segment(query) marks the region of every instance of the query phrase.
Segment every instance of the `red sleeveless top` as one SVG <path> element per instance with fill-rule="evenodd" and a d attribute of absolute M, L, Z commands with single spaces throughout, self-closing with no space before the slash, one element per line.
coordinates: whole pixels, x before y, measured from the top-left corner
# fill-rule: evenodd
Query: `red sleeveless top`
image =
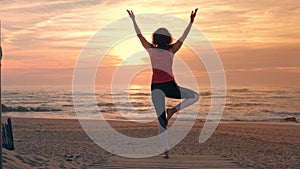
<path fill-rule="evenodd" d="M 173 53 L 167 50 L 160 49 L 156 48 L 149 48 L 147 50 L 150 56 L 153 74 L 152 75 L 152 83 L 161 83 L 171 81 L 175 81 L 172 68 L 174 55 Z"/>

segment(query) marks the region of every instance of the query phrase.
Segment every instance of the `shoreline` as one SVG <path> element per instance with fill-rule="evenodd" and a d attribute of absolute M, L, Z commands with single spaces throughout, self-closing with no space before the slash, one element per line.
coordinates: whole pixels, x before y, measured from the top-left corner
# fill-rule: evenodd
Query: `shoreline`
<path fill-rule="evenodd" d="M 269 123 L 280 124 L 284 123 L 291 124 L 299 124 L 300 126 L 300 119 L 294 119 L 297 121 L 288 121 L 285 119 L 290 118 L 290 117 L 285 117 L 286 118 L 279 119 L 261 120 L 242 120 L 238 119 L 230 120 L 222 120 L 218 122 L 221 123 Z M 58 117 L 60 116 L 53 117 L 49 117 L 33 116 L 29 117 L 19 116 L 6 116 L 5 114 L 1 116 L 6 119 L 10 117 L 11 118 L 30 119 L 40 119 L 59 120 L 78 120 L 80 119 L 77 117 Z M 150 123 L 155 121 L 156 120 L 149 121 L 151 120 L 138 120 L 138 119 L 133 121 L 125 119 L 116 119 L 110 118 L 112 119 L 104 119 L 106 121 L 112 121 L 129 122 L 133 122 Z M 103 120 L 103 119 L 89 118 L 83 118 L 79 120 L 96 120 L 95 121 L 99 120 Z M 207 120 L 203 119 L 196 119 L 195 122 L 204 122 Z M 193 121 L 195 120 L 182 119 L 184 120 L 180 120 L 180 121 L 187 122 Z M 210 121 L 206 121 L 209 122 L 216 122 L 212 120 Z M 291 117 L 292 118 L 294 118 L 295 117 Z M 173 121 L 175 120 L 170 120 Z"/>

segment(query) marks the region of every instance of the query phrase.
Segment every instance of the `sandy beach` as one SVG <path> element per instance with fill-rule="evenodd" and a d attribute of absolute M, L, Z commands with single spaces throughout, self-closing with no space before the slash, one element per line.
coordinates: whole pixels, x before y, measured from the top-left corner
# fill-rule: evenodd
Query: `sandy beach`
<path fill-rule="evenodd" d="M 211 138 L 203 144 L 198 143 L 199 132 L 203 125 L 203 122 L 196 122 L 189 135 L 170 151 L 170 155 L 187 155 L 191 156 L 196 155 L 223 157 L 237 162 L 241 167 L 248 168 L 298 168 L 300 164 L 300 123 L 277 123 L 255 122 L 226 122 L 221 123 Z M 3 150 L 4 168 L 100 168 L 102 163 L 115 155 L 104 150 L 94 143 L 85 133 L 77 120 L 56 119 L 12 118 L 15 144 L 15 151 L 11 151 Z M 140 124 L 123 121 L 109 121 L 114 128 L 123 133 L 130 136 L 141 137 L 147 137 L 155 135 L 157 131 L 156 123 Z"/>

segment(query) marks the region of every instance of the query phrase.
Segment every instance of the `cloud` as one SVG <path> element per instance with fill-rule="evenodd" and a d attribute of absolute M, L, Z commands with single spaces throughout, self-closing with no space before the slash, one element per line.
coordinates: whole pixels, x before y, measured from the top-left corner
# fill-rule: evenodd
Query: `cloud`
<path fill-rule="evenodd" d="M 278 70 L 285 71 L 293 73 L 300 73 L 300 67 L 277 67 L 274 69 Z"/>

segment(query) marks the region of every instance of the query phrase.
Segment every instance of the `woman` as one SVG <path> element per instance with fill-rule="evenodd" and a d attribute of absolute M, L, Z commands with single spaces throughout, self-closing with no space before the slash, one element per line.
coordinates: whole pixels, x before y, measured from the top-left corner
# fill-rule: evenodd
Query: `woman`
<path fill-rule="evenodd" d="M 198 9 L 194 9 L 196 10 L 191 12 L 190 21 L 182 36 L 180 37 L 178 41 L 172 44 L 172 38 L 170 32 L 165 28 L 160 28 L 153 33 L 153 39 L 151 44 L 145 39 L 140 30 L 136 22 L 134 12 L 127 10 L 128 13 L 133 22 L 135 30 L 139 39 L 140 39 L 142 45 L 146 49 L 150 56 L 153 74 L 152 75 L 151 94 L 153 103 L 158 117 L 159 125 L 159 131 L 162 138 L 165 158 L 169 158 L 168 144 L 167 133 L 167 128 L 168 122 L 175 113 L 191 105 L 199 100 L 199 94 L 198 94 L 191 90 L 178 86 L 175 80 L 172 69 L 173 62 L 173 58 L 176 52 L 180 49 L 190 30 L 194 21 Z M 169 98 L 180 99 L 185 99 L 180 103 L 172 108 L 168 108 L 165 112 L 165 97 Z"/>

